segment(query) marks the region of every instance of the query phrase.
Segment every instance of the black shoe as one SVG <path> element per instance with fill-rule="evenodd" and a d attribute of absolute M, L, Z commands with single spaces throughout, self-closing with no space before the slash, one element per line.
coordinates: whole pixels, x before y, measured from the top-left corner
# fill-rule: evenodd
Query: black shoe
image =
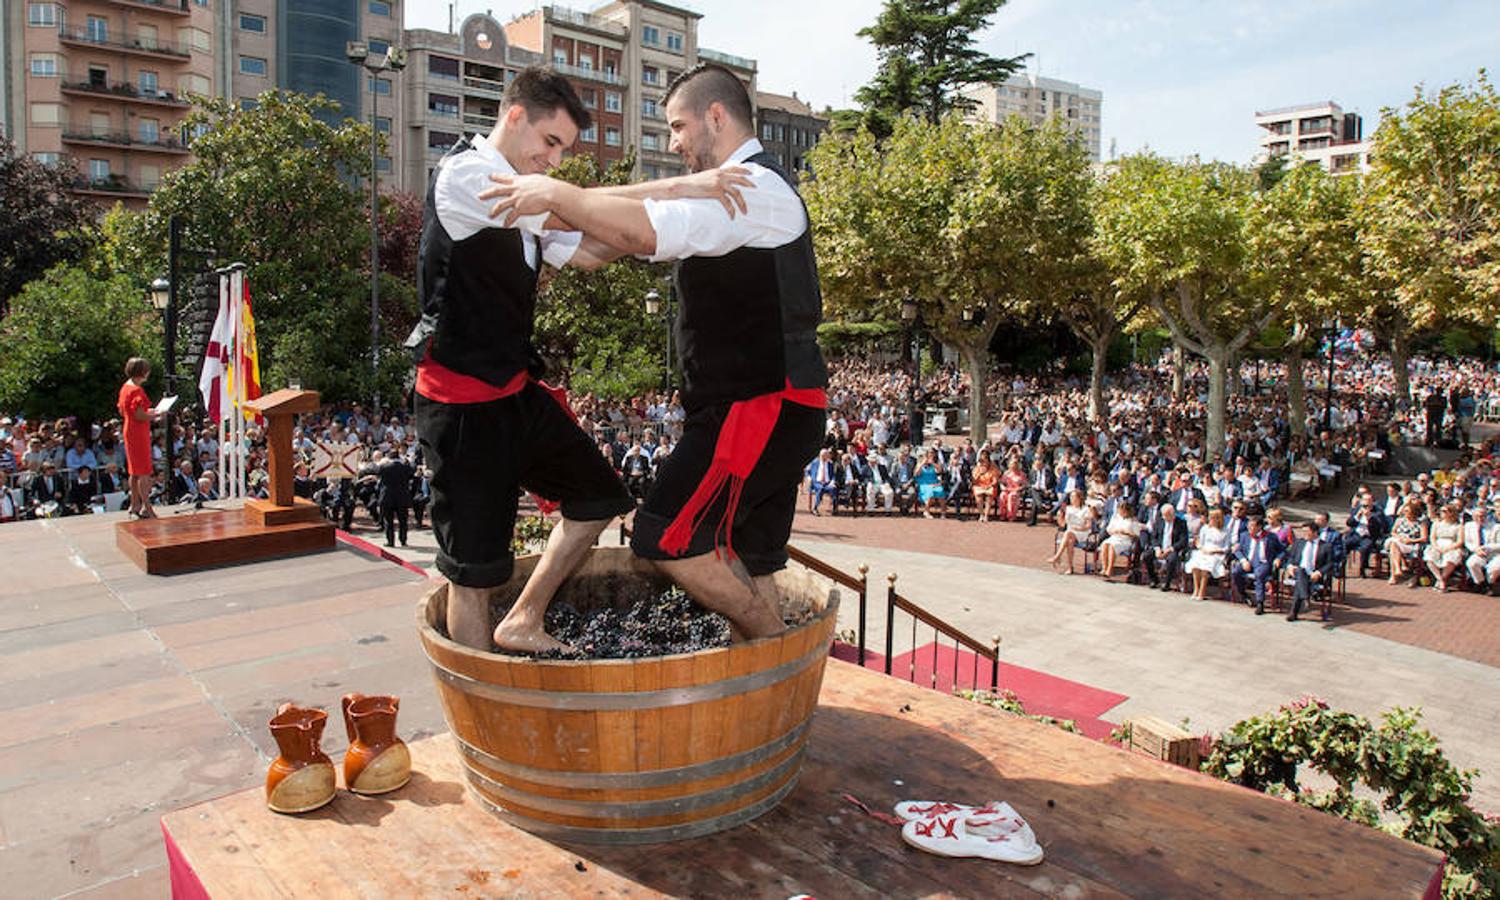
<path fill-rule="evenodd" d="M 1257 616 L 1264 615 L 1265 611 L 1263 604 L 1257 604 L 1255 609 L 1255 613 Z"/>
<path fill-rule="evenodd" d="M 1298 621 L 1298 616 L 1296 612 L 1292 612 L 1285 617 L 1287 622 L 1294 622 Z"/>

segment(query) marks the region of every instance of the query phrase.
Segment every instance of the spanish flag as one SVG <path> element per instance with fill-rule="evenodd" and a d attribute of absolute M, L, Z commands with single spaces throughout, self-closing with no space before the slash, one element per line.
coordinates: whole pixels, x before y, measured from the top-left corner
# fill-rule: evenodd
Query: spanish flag
<path fill-rule="evenodd" d="M 252 311 L 251 295 L 247 284 L 244 285 L 237 344 L 240 352 L 241 366 L 241 402 L 257 399 L 262 396 L 255 326 Z M 246 418 L 260 418 L 256 414 L 246 411 Z"/>

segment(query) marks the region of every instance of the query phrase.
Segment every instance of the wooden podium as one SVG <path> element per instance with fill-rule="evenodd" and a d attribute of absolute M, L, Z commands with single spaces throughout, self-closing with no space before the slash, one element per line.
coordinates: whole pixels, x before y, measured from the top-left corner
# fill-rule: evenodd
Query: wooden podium
<path fill-rule="evenodd" d="M 161 574 L 331 549 L 335 543 L 335 526 L 323 520 L 318 505 L 294 496 L 292 422 L 294 415 L 318 410 L 319 395 L 312 391 L 284 389 L 246 403 L 244 407 L 265 417 L 267 424 L 269 498 L 248 500 L 242 510 L 196 512 L 190 515 L 174 515 L 117 523 L 117 547 L 149 574 Z"/>

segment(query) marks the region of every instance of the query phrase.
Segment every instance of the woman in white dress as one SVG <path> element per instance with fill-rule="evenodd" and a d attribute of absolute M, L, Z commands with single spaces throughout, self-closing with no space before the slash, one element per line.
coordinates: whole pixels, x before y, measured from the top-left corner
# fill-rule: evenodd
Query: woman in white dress
<path fill-rule="evenodd" d="M 1057 549 L 1049 561 L 1055 568 L 1066 553 L 1068 574 L 1074 574 L 1074 550 L 1080 543 L 1085 544 L 1091 539 L 1095 521 L 1094 511 L 1085 504 L 1085 493 L 1076 489 L 1069 493 L 1068 504 L 1059 511 L 1057 517 L 1057 524 L 1061 532 Z"/>
<path fill-rule="evenodd" d="M 1434 591 L 1448 592 L 1448 579 L 1465 558 L 1463 528 L 1459 518 L 1459 509 L 1450 503 L 1442 508 L 1438 520 L 1430 527 L 1429 542 L 1423 558 L 1435 580 Z"/>
<path fill-rule="evenodd" d="M 1224 528 L 1224 515 L 1221 509 L 1215 508 L 1209 512 L 1205 523 L 1200 530 L 1195 545 L 1195 550 L 1183 569 L 1192 574 L 1194 584 L 1193 599 L 1205 599 L 1206 588 L 1211 579 L 1223 577 L 1227 574 L 1228 535 Z"/>
<path fill-rule="evenodd" d="M 1111 581 L 1114 567 L 1117 559 L 1123 558 L 1128 568 L 1135 554 L 1141 523 L 1136 519 L 1132 505 L 1126 501 L 1118 505 L 1115 513 L 1106 526 L 1107 536 L 1100 545 L 1099 562 L 1099 571 L 1104 581 Z"/>

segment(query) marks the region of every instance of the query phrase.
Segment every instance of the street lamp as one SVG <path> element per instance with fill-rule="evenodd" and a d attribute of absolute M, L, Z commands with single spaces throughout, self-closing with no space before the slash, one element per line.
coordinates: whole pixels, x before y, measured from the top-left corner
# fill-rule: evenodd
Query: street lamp
<path fill-rule="evenodd" d="M 645 310 L 648 316 L 655 318 L 660 317 L 664 320 L 666 336 L 666 359 L 664 383 L 668 401 L 673 388 L 672 317 L 671 289 L 669 285 L 667 302 L 664 309 L 661 297 L 658 291 L 654 289 L 650 290 L 645 294 L 644 301 Z"/>
<path fill-rule="evenodd" d="M 379 362 L 379 288 L 378 284 L 379 266 L 378 243 L 378 145 L 377 106 L 379 74 L 385 71 L 399 71 L 405 68 L 406 51 L 392 46 L 383 54 L 372 55 L 366 42 L 352 41 L 346 44 L 346 56 L 349 62 L 362 67 L 370 74 L 371 118 L 371 171 L 370 178 L 371 194 L 370 209 L 371 245 L 370 249 L 371 289 L 371 350 L 373 409 L 377 416 L 381 408 L 378 386 Z"/>
<path fill-rule="evenodd" d="M 906 298 L 901 301 L 901 317 L 908 325 L 908 341 L 912 342 L 914 370 L 909 395 L 908 419 L 911 442 L 914 447 L 921 445 L 923 438 L 923 417 L 919 405 L 921 363 L 920 322 L 920 312 L 916 299 Z"/>

